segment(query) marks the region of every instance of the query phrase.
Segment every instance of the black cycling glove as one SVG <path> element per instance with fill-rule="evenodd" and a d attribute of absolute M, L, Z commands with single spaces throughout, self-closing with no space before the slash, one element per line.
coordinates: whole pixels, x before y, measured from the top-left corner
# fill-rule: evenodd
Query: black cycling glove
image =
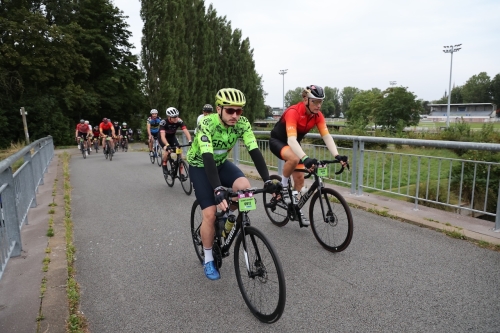
<path fill-rule="evenodd" d="M 283 187 L 280 181 L 273 182 L 272 180 L 267 180 L 264 184 L 264 188 L 266 192 L 271 194 L 274 193 L 279 193 L 282 189 Z"/>
<path fill-rule="evenodd" d="M 314 165 L 318 165 L 318 160 L 314 158 L 312 158 L 312 159 L 307 156 L 305 156 L 302 160 L 303 165 L 304 163 L 305 168 L 309 169 Z"/>
<path fill-rule="evenodd" d="M 216 188 L 215 187 L 214 192 L 216 205 L 218 205 L 222 202 L 227 198 L 227 191 L 224 187 L 220 186 Z"/>
<path fill-rule="evenodd" d="M 335 155 L 335 159 L 339 161 L 346 162 L 348 161 L 348 157 L 346 156 L 337 155 L 336 157 Z"/>

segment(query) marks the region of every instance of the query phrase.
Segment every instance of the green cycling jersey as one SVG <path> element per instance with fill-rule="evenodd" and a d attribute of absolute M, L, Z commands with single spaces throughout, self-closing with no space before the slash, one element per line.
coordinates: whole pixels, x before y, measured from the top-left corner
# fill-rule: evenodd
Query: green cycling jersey
<path fill-rule="evenodd" d="M 234 126 L 226 127 L 222 124 L 217 113 L 214 113 L 203 118 L 198 126 L 196 135 L 190 148 L 187 155 L 187 160 L 190 165 L 197 167 L 204 167 L 202 155 L 205 153 L 212 153 L 217 167 L 225 162 L 229 153 L 237 142 L 239 138 L 242 138 L 245 145 L 249 151 L 258 148 L 257 142 L 252 130 L 251 125 L 246 117 L 241 116 Z"/>

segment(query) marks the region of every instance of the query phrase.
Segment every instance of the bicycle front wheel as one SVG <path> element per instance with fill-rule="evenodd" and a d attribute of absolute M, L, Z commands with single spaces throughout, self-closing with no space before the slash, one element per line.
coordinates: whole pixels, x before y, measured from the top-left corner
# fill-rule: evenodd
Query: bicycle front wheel
<path fill-rule="evenodd" d="M 287 210 L 288 210 L 287 204 L 281 198 L 277 199 L 270 194 L 263 192 L 263 198 L 265 211 L 267 215 L 273 224 L 282 227 L 286 225 L 289 221 L 288 214 Z M 282 178 L 278 175 L 271 175 L 269 180 L 277 180 L 281 182 Z"/>
<path fill-rule="evenodd" d="M 254 316 L 262 322 L 267 323 L 272 323 L 277 321 L 283 313 L 286 301 L 286 290 L 285 279 L 281 263 L 272 245 L 262 232 L 255 228 L 249 226 L 245 228 L 244 233 L 240 232 L 235 244 L 234 259 L 234 263 L 237 282 L 244 300 Z M 243 234 L 245 234 L 245 242 L 243 242 Z M 246 244 L 246 252 L 243 244 Z M 249 266 L 247 270 L 247 262 Z"/>
<path fill-rule="evenodd" d="M 158 166 L 161 167 L 162 165 L 162 154 L 163 148 L 162 150 L 161 146 L 157 146 L 156 149 L 156 154 L 157 158 L 156 156 Z"/>
<path fill-rule="evenodd" d="M 327 250 L 331 252 L 340 252 L 346 249 L 350 244 L 353 234 L 353 218 L 349 207 L 342 195 L 333 189 L 324 187 L 321 191 L 321 198 L 318 190 L 312 197 L 309 209 L 310 221 L 313 233 L 318 242 Z M 322 211 L 321 203 L 323 207 Z"/>
<path fill-rule="evenodd" d="M 193 244 L 198 258 L 201 264 L 205 263 L 204 262 L 204 252 L 203 245 L 201 239 L 200 229 L 202 222 L 202 211 L 200 205 L 196 199 L 193 203 L 191 211 L 191 232 Z"/>
<path fill-rule="evenodd" d="M 175 177 L 175 171 L 176 171 L 172 164 L 173 164 L 171 159 L 167 160 L 167 164 L 166 167 L 162 167 L 163 171 L 164 178 L 168 186 L 171 187 L 174 185 Z"/>
<path fill-rule="evenodd" d="M 183 189 L 186 194 L 189 195 L 192 193 L 192 184 L 189 178 L 188 164 L 183 160 L 181 160 L 179 166 L 180 164 L 179 171 L 179 178 Z"/>

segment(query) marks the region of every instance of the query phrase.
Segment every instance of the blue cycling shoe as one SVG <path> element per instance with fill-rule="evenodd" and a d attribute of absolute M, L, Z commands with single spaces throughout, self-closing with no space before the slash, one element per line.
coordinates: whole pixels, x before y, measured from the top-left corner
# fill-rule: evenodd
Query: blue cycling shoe
<path fill-rule="evenodd" d="M 204 264 L 204 271 L 207 278 L 211 280 L 216 280 L 220 279 L 220 275 L 217 269 L 216 269 L 214 261 L 207 262 L 209 263 Z"/>

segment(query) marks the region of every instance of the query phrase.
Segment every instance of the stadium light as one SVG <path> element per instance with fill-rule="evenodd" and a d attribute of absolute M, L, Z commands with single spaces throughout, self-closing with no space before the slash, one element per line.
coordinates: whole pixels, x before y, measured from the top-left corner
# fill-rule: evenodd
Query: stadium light
<path fill-rule="evenodd" d="M 444 46 L 445 49 L 442 51 L 445 53 L 451 53 L 450 74 L 449 85 L 448 96 L 447 113 L 447 117 L 446 126 L 448 129 L 449 125 L 450 112 L 451 94 L 451 88 L 452 70 L 453 54 L 454 52 L 458 52 L 461 48 L 460 46 L 463 44 L 455 44 L 457 45 Z"/>
<path fill-rule="evenodd" d="M 285 96 L 284 89 L 284 75 L 287 73 L 288 69 L 283 69 L 285 70 L 280 70 L 279 74 L 283 76 L 283 113 L 285 110 L 285 104 L 284 100 Z"/>

